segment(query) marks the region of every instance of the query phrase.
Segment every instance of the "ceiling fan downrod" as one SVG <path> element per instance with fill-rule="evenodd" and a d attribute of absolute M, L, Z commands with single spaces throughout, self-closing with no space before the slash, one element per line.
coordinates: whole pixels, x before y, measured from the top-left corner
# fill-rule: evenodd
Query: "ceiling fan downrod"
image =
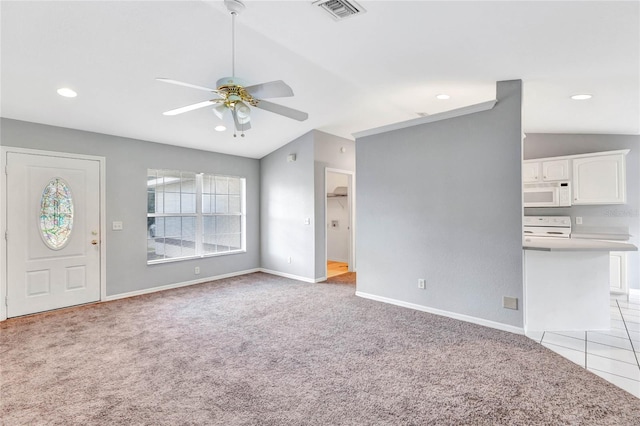
<path fill-rule="evenodd" d="M 224 0 L 224 4 L 230 13 L 232 17 L 232 32 L 231 36 L 232 52 L 232 78 L 235 79 L 235 20 L 236 16 L 243 10 L 244 10 L 245 6 L 240 0 Z"/>

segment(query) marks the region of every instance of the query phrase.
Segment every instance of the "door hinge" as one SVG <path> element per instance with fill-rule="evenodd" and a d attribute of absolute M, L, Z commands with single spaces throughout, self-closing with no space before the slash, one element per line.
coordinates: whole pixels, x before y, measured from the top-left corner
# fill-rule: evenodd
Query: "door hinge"
<path fill-rule="evenodd" d="M 5 235 L 3 236 L 5 236 L 5 240 L 9 241 L 8 240 L 8 233 L 9 232 L 5 231 Z"/>
<path fill-rule="evenodd" d="M 8 175 L 8 165 L 6 165 L 4 169 L 5 173 L 5 175 Z"/>

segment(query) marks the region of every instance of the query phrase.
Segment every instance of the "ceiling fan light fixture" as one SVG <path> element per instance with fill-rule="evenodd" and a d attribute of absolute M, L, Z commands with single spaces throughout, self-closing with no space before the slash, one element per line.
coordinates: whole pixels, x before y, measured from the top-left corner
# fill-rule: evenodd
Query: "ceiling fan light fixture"
<path fill-rule="evenodd" d="M 238 101 L 235 105 L 234 108 L 236 112 L 238 119 L 239 123 L 245 123 L 249 121 L 250 119 L 250 113 L 251 111 L 249 107 L 243 102 Z"/>
<path fill-rule="evenodd" d="M 212 111 L 218 118 L 222 120 L 224 116 L 224 112 L 227 108 L 227 106 L 223 103 L 218 104 L 220 105 L 215 106 L 212 110 Z"/>

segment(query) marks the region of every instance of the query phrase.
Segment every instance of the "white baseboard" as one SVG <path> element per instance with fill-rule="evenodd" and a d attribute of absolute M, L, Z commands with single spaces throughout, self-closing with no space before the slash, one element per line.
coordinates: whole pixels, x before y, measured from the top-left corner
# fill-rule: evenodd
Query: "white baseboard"
<path fill-rule="evenodd" d="M 322 279 L 319 281 L 313 278 L 304 277 L 292 274 L 276 271 L 263 268 L 259 268 L 258 270 L 265 273 L 282 277 L 310 283 L 314 283 L 326 280 L 326 278 Z"/>
<path fill-rule="evenodd" d="M 517 334 L 525 335 L 524 328 L 509 325 L 479 318 L 457 313 L 442 310 L 412 303 L 375 295 L 358 291 L 355 292 L 356 296 L 408 308 L 420 311 L 443 316 L 492 328 Z"/>
<path fill-rule="evenodd" d="M 629 299 L 640 300 L 640 289 L 629 289 Z"/>
<path fill-rule="evenodd" d="M 177 288 L 214 281 L 237 276 L 244 275 L 256 272 L 261 272 L 260 268 L 253 269 L 235 272 L 211 277 L 201 278 L 194 280 L 160 286 L 124 293 L 117 294 L 108 296 L 101 301 L 111 301 L 131 297 Z"/>
<path fill-rule="evenodd" d="M 177 288 L 209 282 L 237 276 L 245 275 L 257 272 L 261 272 L 305 282 L 314 283 L 325 281 L 326 278 L 315 279 L 270 270 L 262 268 L 254 268 L 254 269 L 239 271 L 221 275 L 213 276 L 182 282 L 155 287 L 107 296 L 101 301 L 111 301 L 131 297 Z"/>

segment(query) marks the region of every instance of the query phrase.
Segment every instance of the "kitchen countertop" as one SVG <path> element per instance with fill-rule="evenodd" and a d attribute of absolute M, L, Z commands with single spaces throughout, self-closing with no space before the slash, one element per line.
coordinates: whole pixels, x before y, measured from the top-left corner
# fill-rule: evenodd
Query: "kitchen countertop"
<path fill-rule="evenodd" d="M 614 241 L 587 239 L 561 238 L 544 237 L 523 237 L 523 250 L 553 251 L 637 251 L 638 249 L 635 245 L 628 243 L 618 241 Z"/>

